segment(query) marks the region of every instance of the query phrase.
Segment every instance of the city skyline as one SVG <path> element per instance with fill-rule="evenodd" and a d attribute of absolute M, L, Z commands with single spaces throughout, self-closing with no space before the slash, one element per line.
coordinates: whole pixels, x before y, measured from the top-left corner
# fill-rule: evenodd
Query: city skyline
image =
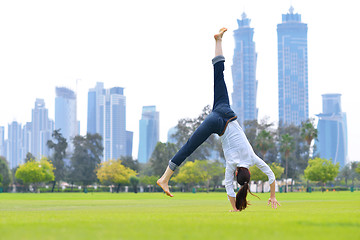
<path fill-rule="evenodd" d="M 259 81 L 257 103 L 259 110 L 259 120 L 268 115 L 273 123 L 278 121 L 277 66 L 277 50 L 276 25 L 281 23 L 281 17 L 290 7 L 290 1 L 262 1 L 250 2 L 228 1 L 220 5 L 215 1 L 206 1 L 169 3 L 164 1 L 141 2 L 141 9 L 138 4 L 110 2 L 102 5 L 84 1 L 73 2 L 65 1 L 57 5 L 41 1 L 23 2 L 19 4 L 8 2 L 0 2 L 0 26 L 5 37 L 0 40 L 0 62 L 3 68 L 0 74 L 1 81 L 6 82 L 6 87 L 0 88 L 0 101 L 7 104 L 1 104 L 0 111 L 5 112 L 0 119 L 0 126 L 5 126 L 15 120 L 24 124 L 31 120 L 28 112 L 36 98 L 43 98 L 47 104 L 50 118 L 54 119 L 54 86 L 65 86 L 74 90 L 78 97 L 78 116 L 81 123 L 81 135 L 86 133 L 86 121 L 87 91 L 99 81 L 104 81 L 107 86 L 124 86 L 127 94 L 127 115 L 128 129 L 134 132 L 134 145 L 133 154 L 136 158 L 138 139 L 138 120 L 141 116 L 141 106 L 156 105 L 161 114 L 160 141 L 166 141 L 166 133 L 180 118 L 197 116 L 205 105 L 212 104 L 212 74 L 211 59 L 213 55 L 214 44 L 212 36 L 218 29 L 224 26 L 230 30 L 224 36 L 225 78 L 229 89 L 232 89 L 231 67 L 234 48 L 233 30 L 237 29 L 237 19 L 241 18 L 242 12 L 246 12 L 255 31 L 254 38 L 258 55 L 256 76 Z M 360 103 L 356 88 L 352 87 L 353 81 L 360 78 L 357 68 L 356 56 L 360 53 L 359 44 L 360 38 L 356 33 L 356 9 L 353 1 L 293 1 L 295 12 L 301 13 L 303 22 L 308 23 L 309 89 L 309 117 L 315 117 L 321 110 L 321 94 L 334 93 L 341 93 L 343 111 L 347 113 L 350 160 L 360 160 L 360 152 L 357 141 L 360 136 L 360 127 L 356 125 L 360 114 L 356 109 Z M 151 37 L 157 27 L 162 29 L 156 36 Z M 226 10 L 219 11 L 220 6 Z"/>

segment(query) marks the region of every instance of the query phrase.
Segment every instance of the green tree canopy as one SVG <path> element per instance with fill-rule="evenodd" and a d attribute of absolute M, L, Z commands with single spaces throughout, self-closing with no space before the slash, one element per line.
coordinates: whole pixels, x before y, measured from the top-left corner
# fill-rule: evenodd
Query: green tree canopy
<path fill-rule="evenodd" d="M 15 174 L 15 177 L 22 180 L 25 184 L 34 184 L 36 187 L 39 183 L 53 181 L 55 177 L 54 174 L 54 168 L 51 162 L 45 157 L 44 157 L 39 161 L 32 160 L 20 165 Z"/>
<path fill-rule="evenodd" d="M 175 144 L 169 143 L 164 143 L 158 142 L 150 158 L 149 162 L 151 170 L 151 175 L 160 176 L 161 176 L 167 167 L 170 159 L 176 154 L 177 150 L 177 148 Z"/>
<path fill-rule="evenodd" d="M 304 173 L 305 178 L 311 181 L 318 181 L 325 184 L 328 181 L 333 181 L 338 174 L 339 172 L 339 164 L 338 162 L 335 166 L 330 160 L 319 158 L 315 158 L 313 159 L 309 159 L 308 166 L 305 170 Z"/>
<path fill-rule="evenodd" d="M 54 171 L 55 179 L 52 190 L 53 192 L 56 182 L 58 182 L 64 180 L 66 175 L 66 168 L 64 162 L 65 157 L 66 159 L 66 150 L 68 145 L 67 141 L 60 132 L 60 129 L 53 131 L 52 136 L 55 141 L 52 140 L 48 140 L 47 145 L 49 149 L 53 149 L 54 150 L 53 155 L 51 158 L 52 162 L 54 165 L 55 169 Z"/>
<path fill-rule="evenodd" d="M 260 152 L 262 155 L 263 159 L 265 159 L 265 156 L 269 149 L 274 148 L 275 145 L 272 133 L 269 131 L 265 130 L 261 130 L 255 139 L 256 147 Z"/>
<path fill-rule="evenodd" d="M 86 186 L 93 183 L 97 180 L 96 172 L 95 171 L 98 165 L 101 161 L 101 157 L 103 153 L 102 138 L 99 134 L 91 134 L 89 133 L 85 136 L 75 136 L 73 142 L 75 150 L 71 158 L 71 167 L 70 180 L 74 182 L 80 183 Z"/>
<path fill-rule="evenodd" d="M 205 171 L 203 169 L 203 162 L 199 160 L 195 160 L 194 162 L 189 161 L 184 164 L 180 169 L 179 173 L 174 177 L 173 176 L 172 180 L 178 183 L 181 183 L 189 186 L 203 182 L 207 181 L 209 177 L 209 174 Z"/>
<path fill-rule="evenodd" d="M 35 156 L 31 155 L 33 154 L 29 152 L 26 154 L 25 160 L 25 164 L 27 162 L 32 161 L 36 159 Z"/>
<path fill-rule="evenodd" d="M 135 159 L 134 160 L 132 156 L 123 156 L 121 157 L 120 158 L 120 159 L 122 163 L 124 166 L 129 168 L 137 172 L 139 172 L 140 168 L 140 164 L 139 164 L 138 160 Z"/>
<path fill-rule="evenodd" d="M 130 176 L 129 180 L 131 185 L 132 185 L 135 193 L 137 193 L 137 187 L 140 181 L 140 179 L 136 176 Z"/>
<path fill-rule="evenodd" d="M 107 185 L 112 184 L 120 185 L 123 184 L 129 184 L 130 182 L 130 177 L 132 176 L 136 176 L 137 172 L 131 169 L 126 167 L 122 164 L 121 160 L 108 160 L 110 161 L 103 162 L 99 165 L 96 171 L 97 178 L 101 181 L 100 182 Z"/>
<path fill-rule="evenodd" d="M 4 191 L 7 191 L 8 189 L 9 184 L 10 184 L 12 179 L 11 177 L 12 175 L 8 166 L 8 163 L 4 157 L 0 156 L 0 174 L 1 174 L 3 178 L 2 182 L 2 186 L 4 189 Z"/>
<path fill-rule="evenodd" d="M 279 163 L 272 163 L 270 166 L 271 170 L 274 172 L 275 178 L 276 179 L 281 179 L 281 175 L 282 176 L 284 172 L 284 168 L 282 167 L 281 166 Z"/>

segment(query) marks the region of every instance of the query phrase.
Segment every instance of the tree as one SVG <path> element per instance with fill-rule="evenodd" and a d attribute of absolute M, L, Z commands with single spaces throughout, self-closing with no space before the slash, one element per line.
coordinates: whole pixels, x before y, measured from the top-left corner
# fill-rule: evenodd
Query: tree
<path fill-rule="evenodd" d="M 3 179 L 2 175 L 0 173 L 0 187 L 2 187 L 2 183 Z"/>
<path fill-rule="evenodd" d="M 148 187 L 149 188 L 149 192 L 152 191 L 153 193 L 154 189 L 154 185 L 155 186 L 158 179 L 158 177 L 156 176 L 148 176 L 144 175 L 140 177 L 140 182 L 144 187 Z"/>
<path fill-rule="evenodd" d="M 209 163 L 210 166 L 208 170 L 210 177 L 211 177 L 210 182 L 211 183 L 213 184 L 213 188 L 215 191 L 216 186 L 221 185 L 222 179 L 223 181 L 225 170 L 225 166 L 224 168 L 223 164 L 218 161 L 214 161 Z"/>
<path fill-rule="evenodd" d="M 262 183 L 262 192 L 264 192 L 264 182 L 268 180 L 268 176 L 264 173 L 257 167 L 255 165 L 249 168 L 249 169 L 251 173 L 251 180 L 257 181 L 261 181 Z M 281 165 L 277 163 L 273 163 L 269 166 L 273 172 L 275 176 L 275 179 L 280 179 L 284 171 L 284 168 L 280 166 Z"/>
<path fill-rule="evenodd" d="M 137 172 L 139 172 L 140 168 L 140 164 L 139 164 L 138 160 L 132 158 L 134 157 L 130 156 L 122 156 L 124 157 L 120 157 L 120 159 L 122 163 L 124 166 L 129 168 Z"/>
<path fill-rule="evenodd" d="M 340 170 L 339 175 L 340 178 L 344 178 L 346 186 L 348 186 L 348 179 L 351 178 L 353 171 L 352 172 L 350 164 L 347 164 Z"/>
<path fill-rule="evenodd" d="M 26 155 L 25 161 L 24 162 L 26 163 L 30 161 L 35 160 L 35 156 L 33 156 L 29 151 Z"/>
<path fill-rule="evenodd" d="M 89 133 L 85 136 L 76 136 L 73 140 L 74 148 L 74 152 L 70 160 L 71 162 L 71 166 L 70 181 L 82 184 L 85 189 L 87 185 L 94 183 L 97 179 L 96 173 L 95 171 L 98 165 L 101 161 L 101 157 L 103 153 L 102 138 L 99 134 L 91 134 Z"/>
<path fill-rule="evenodd" d="M 0 174 L 1 174 L 3 178 L 2 182 L 2 186 L 4 190 L 4 191 L 8 191 L 8 188 L 10 184 L 12 179 L 11 177 L 11 173 L 6 160 L 4 157 L 0 156 Z"/>
<path fill-rule="evenodd" d="M 255 139 L 256 147 L 260 152 L 264 160 L 267 152 L 267 151 L 275 146 L 274 142 L 273 137 L 270 131 L 262 130 L 261 130 Z"/>
<path fill-rule="evenodd" d="M 319 158 L 315 158 L 313 159 L 309 159 L 308 166 L 305 170 L 304 173 L 305 178 L 311 181 L 317 181 L 324 184 L 324 187 L 327 181 L 333 181 L 338 174 L 340 166 L 338 162 L 335 166 L 330 160 Z"/>
<path fill-rule="evenodd" d="M 131 176 L 136 176 L 137 174 L 135 171 L 122 165 L 122 164 L 121 160 L 108 160 L 110 161 L 103 162 L 99 165 L 96 171 L 96 175 L 100 182 L 106 185 L 110 185 L 112 184 L 117 185 L 117 190 L 115 191 L 119 192 L 121 184 L 129 184 L 130 182 L 129 180 Z"/>
<path fill-rule="evenodd" d="M 291 152 L 294 151 L 295 146 L 294 145 L 293 137 L 288 134 L 285 134 L 281 136 L 280 147 L 280 152 L 283 153 L 283 154 L 285 158 L 285 171 L 286 187 L 285 191 L 287 192 L 288 186 L 287 182 L 288 176 L 288 159 L 290 155 Z"/>
<path fill-rule="evenodd" d="M 281 166 L 279 163 L 272 163 L 270 166 L 271 170 L 274 172 L 275 178 L 276 179 L 281 179 L 281 175 L 282 176 L 284 172 L 284 168 L 282 167 Z"/>
<path fill-rule="evenodd" d="M 160 176 L 162 175 L 169 163 L 169 160 L 176 154 L 177 150 L 177 148 L 175 144 L 169 143 L 164 143 L 158 142 L 151 156 L 149 161 L 151 170 L 151 175 Z"/>
<path fill-rule="evenodd" d="M 182 183 L 183 184 L 188 188 L 192 186 L 201 182 L 205 182 L 209 177 L 209 176 L 207 172 L 202 170 L 200 166 L 199 168 L 199 165 L 203 164 L 198 161 L 200 160 L 196 160 L 193 162 L 189 161 L 187 162 L 181 167 L 179 172 L 172 180 L 178 183 Z"/>
<path fill-rule="evenodd" d="M 257 181 L 256 182 L 256 186 L 258 181 L 261 181 L 262 191 L 263 193 L 263 183 L 268 180 L 268 176 L 264 173 L 257 167 L 254 165 L 249 168 L 249 170 L 251 173 L 251 180 Z M 257 186 L 256 188 L 256 193 L 257 191 Z"/>
<path fill-rule="evenodd" d="M 300 126 L 290 125 L 279 125 L 278 130 L 278 146 L 282 145 L 281 144 L 282 135 L 287 134 L 293 138 L 293 150 L 288 156 L 287 161 L 288 165 L 287 176 L 288 178 L 292 178 L 293 181 L 300 178 L 308 164 L 309 155 L 308 150 L 309 152 L 308 146 L 305 140 L 301 137 L 300 132 Z M 284 168 L 286 168 L 286 163 L 285 159 L 284 154 L 281 155 L 281 163 Z M 280 154 L 281 152 L 279 147 Z"/>
<path fill-rule="evenodd" d="M 66 159 L 66 150 L 68 145 L 67 142 L 66 138 L 64 138 L 60 132 L 60 129 L 53 131 L 52 136 L 55 141 L 49 140 L 47 141 L 47 145 L 49 149 L 54 149 L 53 155 L 52 158 L 51 158 L 55 168 L 54 172 L 55 176 L 55 179 L 53 183 L 52 192 L 54 191 L 55 186 L 58 181 L 58 183 L 62 180 L 64 180 L 66 173 L 66 168 L 64 162 L 65 157 Z"/>
<path fill-rule="evenodd" d="M 140 181 L 140 179 L 138 177 L 134 176 L 130 176 L 129 180 L 131 185 L 133 186 L 134 192 L 135 193 L 137 193 L 137 187 Z"/>
<path fill-rule="evenodd" d="M 314 119 L 308 119 L 307 121 L 302 123 L 301 130 L 301 137 L 307 142 L 308 146 L 309 157 L 312 157 L 311 148 L 311 143 L 313 139 L 317 139 L 318 133 L 318 132 L 314 125 Z"/>
<path fill-rule="evenodd" d="M 45 157 L 44 157 L 39 161 L 31 160 L 26 163 L 20 165 L 15 174 L 16 178 L 18 178 L 22 180 L 25 184 L 33 184 L 34 186 L 35 191 L 40 183 L 45 182 L 53 181 L 55 177 L 54 174 L 54 168 L 51 162 Z"/>

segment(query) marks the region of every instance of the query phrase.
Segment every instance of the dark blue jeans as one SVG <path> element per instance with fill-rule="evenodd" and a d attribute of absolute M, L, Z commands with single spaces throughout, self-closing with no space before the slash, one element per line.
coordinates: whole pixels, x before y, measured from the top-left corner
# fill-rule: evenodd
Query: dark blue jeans
<path fill-rule="evenodd" d="M 169 162 L 169 166 L 173 171 L 189 156 L 212 134 L 215 133 L 221 136 L 225 131 L 227 124 L 232 121 L 236 119 L 237 117 L 230 107 L 228 94 L 226 85 L 224 79 L 224 73 L 223 75 L 225 58 L 222 56 L 217 56 L 212 60 L 214 69 L 214 100 L 212 112 L 209 114 L 188 140 L 185 145 L 181 148 Z"/>

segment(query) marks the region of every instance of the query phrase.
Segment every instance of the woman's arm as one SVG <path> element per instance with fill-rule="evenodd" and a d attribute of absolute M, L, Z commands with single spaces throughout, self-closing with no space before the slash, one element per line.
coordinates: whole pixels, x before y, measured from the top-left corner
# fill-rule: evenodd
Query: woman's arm
<path fill-rule="evenodd" d="M 276 209 L 278 207 L 276 206 L 281 206 L 276 199 L 275 194 L 275 181 L 273 181 L 270 185 L 270 197 L 268 201 L 268 205 L 270 205 L 271 203 L 272 208 Z"/>
<path fill-rule="evenodd" d="M 232 197 L 228 195 L 228 198 L 230 202 L 233 209 L 229 211 L 231 212 L 235 212 L 239 211 L 236 207 L 236 198 L 234 197 Z"/>

